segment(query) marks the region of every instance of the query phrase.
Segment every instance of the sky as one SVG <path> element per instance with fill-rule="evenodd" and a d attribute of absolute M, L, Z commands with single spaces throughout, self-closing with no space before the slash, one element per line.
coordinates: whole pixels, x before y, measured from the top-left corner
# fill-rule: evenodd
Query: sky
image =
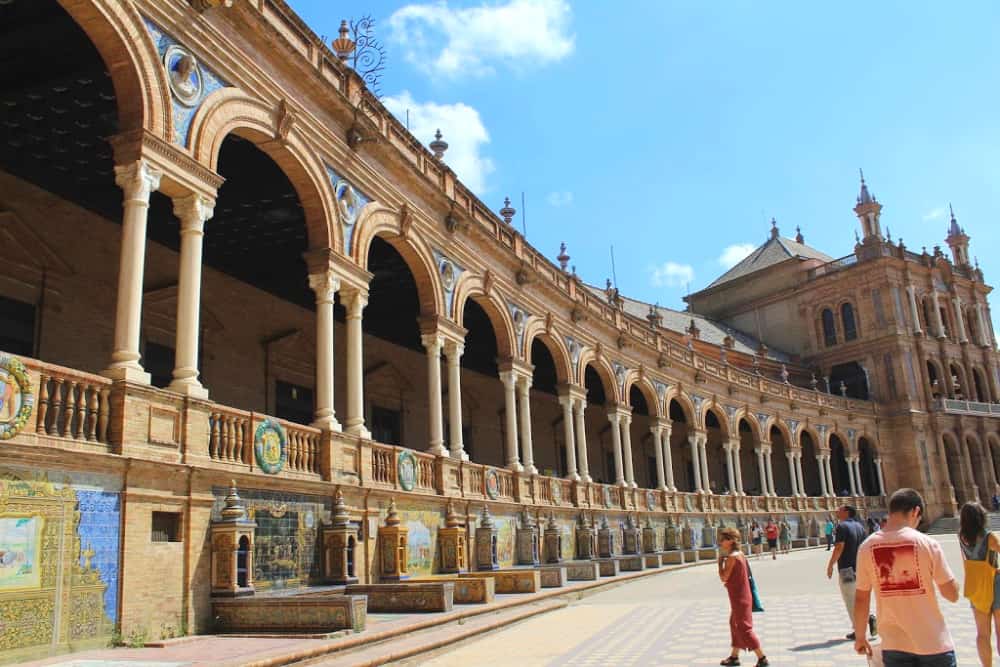
<path fill-rule="evenodd" d="M 515 0 L 430 2 L 288 0 L 316 33 L 334 39 L 341 19 L 371 14 L 388 56 L 380 91 L 384 102 L 426 144 L 438 126 L 451 146 L 444 158 L 467 186 L 496 211 L 509 195 L 531 244 L 554 260 L 563 241 L 582 279 L 602 286 L 610 275 L 613 245 L 618 288 L 628 296 L 682 310 L 684 293 L 700 290 L 767 238 L 772 216 L 786 238 L 800 226 L 806 243 L 836 258 L 853 252 L 860 167 L 883 208 L 882 225 L 914 251 L 944 244 L 950 202 L 990 283 L 1000 274 L 1000 202 L 992 195 L 1000 173 L 999 3 L 977 0 L 958 3 L 907 1 L 817 3 L 728 1 L 724 2 Z M 524 192 L 526 220 L 520 219 Z"/>

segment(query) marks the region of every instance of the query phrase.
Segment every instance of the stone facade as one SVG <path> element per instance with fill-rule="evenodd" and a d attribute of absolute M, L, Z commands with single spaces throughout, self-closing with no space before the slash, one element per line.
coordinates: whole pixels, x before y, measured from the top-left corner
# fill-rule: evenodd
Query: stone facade
<path fill-rule="evenodd" d="M 885 491 L 908 483 L 927 493 L 933 515 L 954 511 L 954 498 L 983 497 L 997 488 L 991 448 L 998 442 L 989 404 L 998 396 L 993 333 L 981 327 L 967 340 L 920 336 L 896 305 L 896 292 L 917 280 L 951 285 L 952 299 L 989 321 L 982 276 L 937 257 L 915 259 L 874 233 L 858 245 L 857 263 L 840 271 L 816 259 L 791 302 L 746 290 L 799 276 L 790 264 L 738 283 L 712 308 L 694 294 L 691 313 L 661 310 L 591 286 L 545 257 L 461 184 L 444 160 L 427 151 L 280 0 L 190 4 L 184 0 L 39 0 L 0 7 L 0 17 L 26 35 L 59 29 L 101 94 L 71 107 L 77 149 L 51 138 L 27 152 L 14 149 L 33 134 L 5 134 L 0 165 L 0 235 L 7 249 L 0 264 L 1 380 L 13 387 L 11 352 L 27 369 L 22 386 L 4 399 L 29 417 L 1 411 L 0 550 L 15 555 L 0 568 L 0 604 L 16 618 L 61 619 L 5 633 L 0 659 L 40 655 L 105 641 L 116 631 L 130 641 L 212 629 L 212 534 L 233 481 L 255 530 L 249 578 L 258 595 L 324 582 L 323 534 L 341 492 L 354 546 L 354 575 L 363 586 L 441 573 L 440 534 L 450 502 L 472 570 L 485 546 L 491 571 L 460 576 L 495 580 L 497 592 L 538 587 L 538 574 L 511 574 L 521 520 L 552 528 L 545 558 L 571 560 L 579 553 L 576 525 L 605 527 L 614 570 L 628 531 L 638 552 L 638 524 L 670 549 L 701 547 L 702 528 L 751 518 L 825 516 L 841 502 L 841 486 L 864 512 L 883 512 Z M 819 390 L 807 381 L 812 371 L 859 359 L 876 373 L 868 401 Z M 861 335 L 841 349 L 817 347 L 823 313 L 802 304 L 841 306 L 852 298 Z M 975 403 L 940 371 L 937 388 L 920 372 L 961 358 L 963 372 L 986 374 Z M 15 90 L 0 91 L 14 122 L 64 130 Z M 24 70 L 50 93 L 82 75 Z M 14 46 L 24 67 L 41 60 L 27 36 Z M 725 324 L 761 335 L 712 338 Z M 62 530 L 59 551 L 39 536 Z M 89 168 L 60 163 L 65 150 Z M 767 326 L 744 326 L 749 312 Z"/>

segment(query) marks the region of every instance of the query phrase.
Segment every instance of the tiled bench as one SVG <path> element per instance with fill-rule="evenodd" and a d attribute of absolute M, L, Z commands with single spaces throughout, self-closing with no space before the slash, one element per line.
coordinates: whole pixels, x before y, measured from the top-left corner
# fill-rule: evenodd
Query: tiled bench
<path fill-rule="evenodd" d="M 368 599 L 368 612 L 402 613 L 423 612 L 447 612 L 453 609 L 455 583 L 450 581 L 423 583 L 412 582 L 381 584 L 366 584 L 348 585 L 345 592 L 349 595 L 366 595 Z"/>
<path fill-rule="evenodd" d="M 609 577 L 618 576 L 620 572 L 619 567 L 619 562 L 617 558 L 600 558 L 595 560 L 599 567 L 599 572 L 601 577 Z"/>
<path fill-rule="evenodd" d="M 500 594 L 538 593 L 541 589 L 541 575 L 538 569 L 510 569 L 504 570 L 487 571 L 464 573 L 458 575 L 458 579 L 471 578 L 492 578 L 495 583 L 495 593 Z"/>
<path fill-rule="evenodd" d="M 566 564 L 544 564 L 540 566 L 540 578 L 542 588 L 557 588 L 566 585 L 568 578 Z"/>
<path fill-rule="evenodd" d="M 495 601 L 495 581 L 491 578 L 465 578 L 459 579 L 455 574 L 446 577 L 436 578 L 410 579 L 406 581 L 413 583 L 436 583 L 442 581 L 454 582 L 454 604 L 468 604 L 489 603 Z"/>
<path fill-rule="evenodd" d="M 664 565 L 681 565 L 684 561 L 684 552 L 677 550 L 663 552 L 661 555 L 661 560 Z"/>
<path fill-rule="evenodd" d="M 601 575 L 599 562 L 589 561 L 569 561 L 565 563 L 567 576 L 568 581 L 595 581 L 599 579 Z"/>
<path fill-rule="evenodd" d="M 621 572 L 640 571 L 644 569 L 644 560 L 642 555 L 633 555 L 629 554 L 616 557 L 619 562 L 619 567 Z"/>
<path fill-rule="evenodd" d="M 219 632 L 283 632 L 325 633 L 345 629 L 364 630 L 366 623 L 366 599 L 364 595 L 350 595 L 330 594 L 314 595 L 304 595 L 272 597 L 262 596 L 212 599 L 212 611 Z"/>
<path fill-rule="evenodd" d="M 663 564 L 660 553 L 647 553 L 643 555 L 644 563 L 644 567 L 653 569 L 661 567 Z"/>

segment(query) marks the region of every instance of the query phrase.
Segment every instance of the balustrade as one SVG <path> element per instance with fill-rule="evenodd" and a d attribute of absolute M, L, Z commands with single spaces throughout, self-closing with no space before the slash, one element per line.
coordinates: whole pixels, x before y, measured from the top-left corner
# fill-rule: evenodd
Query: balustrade
<path fill-rule="evenodd" d="M 35 430 L 38 434 L 68 438 L 74 440 L 107 444 L 110 415 L 111 380 L 101 377 L 31 360 L 26 362 L 28 369 L 37 371 L 39 376 L 35 414 Z"/>

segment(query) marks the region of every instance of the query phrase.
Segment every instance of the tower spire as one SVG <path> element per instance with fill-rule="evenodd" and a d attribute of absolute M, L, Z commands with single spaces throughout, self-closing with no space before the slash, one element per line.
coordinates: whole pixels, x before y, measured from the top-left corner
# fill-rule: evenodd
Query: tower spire
<path fill-rule="evenodd" d="M 882 207 L 870 192 L 864 178 L 863 171 L 859 167 L 860 183 L 860 191 L 854 211 L 861 223 L 863 234 L 862 242 L 866 243 L 872 240 L 882 241 L 882 236 L 880 226 L 880 215 Z"/>
<path fill-rule="evenodd" d="M 971 265 L 969 257 L 969 242 L 970 238 L 957 222 L 951 202 L 949 204 L 950 222 L 948 234 L 946 238 L 946 242 L 949 246 L 952 252 L 953 261 L 956 265 L 966 267 Z"/>

